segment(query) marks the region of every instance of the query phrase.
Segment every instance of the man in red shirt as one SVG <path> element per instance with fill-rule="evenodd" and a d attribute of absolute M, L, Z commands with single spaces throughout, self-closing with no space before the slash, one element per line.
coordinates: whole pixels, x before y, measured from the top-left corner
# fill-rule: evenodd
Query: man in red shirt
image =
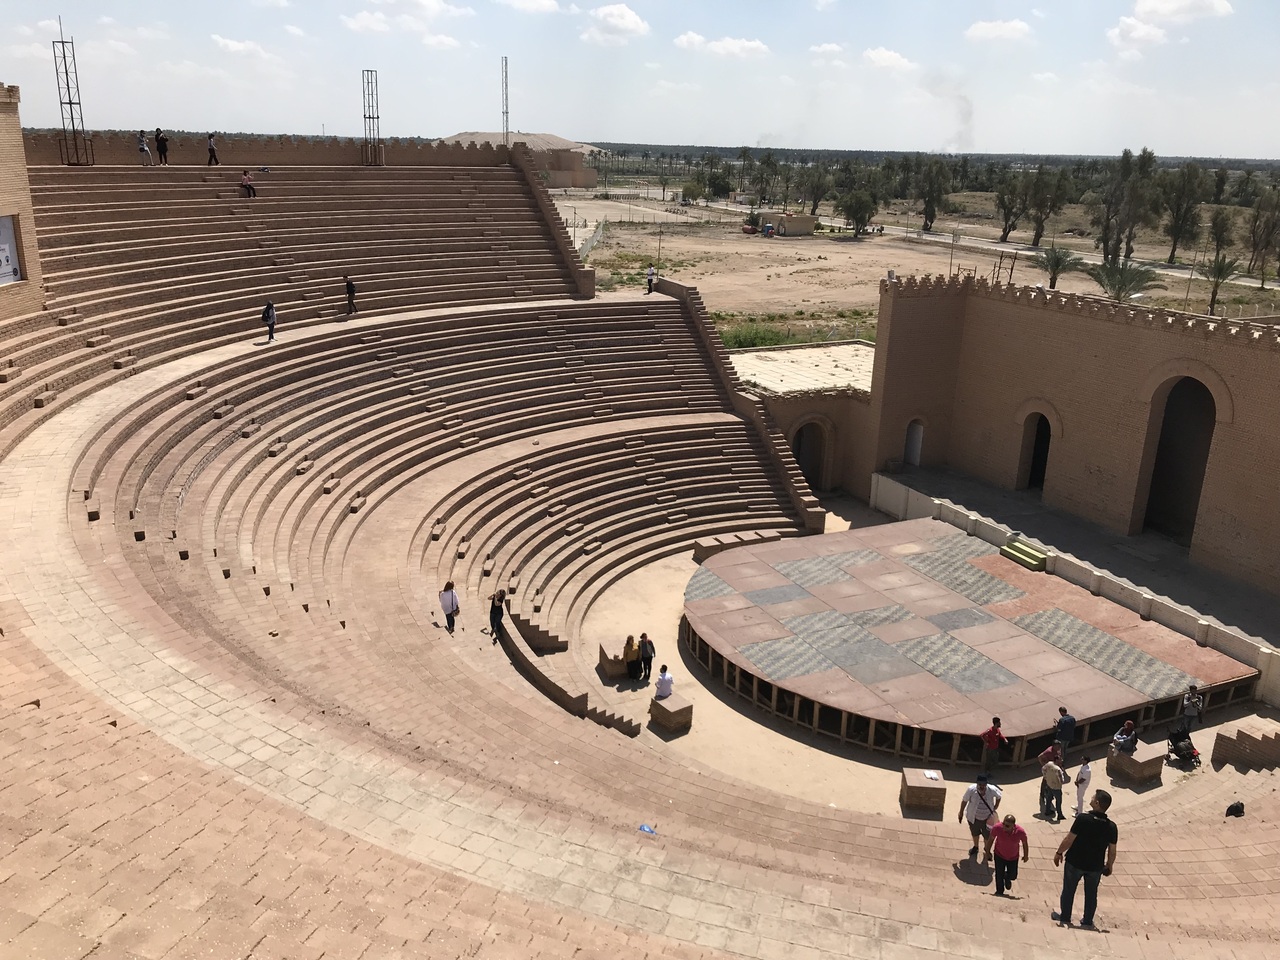
<path fill-rule="evenodd" d="M 1025 829 L 1017 825 L 1014 814 L 1006 814 L 1001 823 L 990 829 L 986 842 L 984 860 L 990 861 L 993 849 L 995 856 L 995 868 L 996 896 L 1004 896 L 1017 876 L 1019 846 L 1022 851 L 1022 862 L 1027 862 L 1029 858 L 1029 842 Z"/>
<path fill-rule="evenodd" d="M 1001 721 L 999 717 L 993 717 L 992 726 L 980 735 L 984 747 L 982 765 L 983 772 L 992 772 L 999 763 L 1001 746 L 1007 743 L 1007 740 L 1001 731 Z"/>

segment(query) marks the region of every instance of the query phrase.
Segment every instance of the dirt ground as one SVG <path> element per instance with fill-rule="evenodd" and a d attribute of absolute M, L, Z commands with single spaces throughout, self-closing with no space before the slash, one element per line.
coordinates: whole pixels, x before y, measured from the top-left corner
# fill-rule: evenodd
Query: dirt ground
<path fill-rule="evenodd" d="M 556 197 L 567 223 L 577 220 L 580 241 L 602 218 L 610 221 L 604 240 L 589 254 L 588 263 L 596 268 L 599 290 L 642 288 L 644 271 L 650 261 L 660 266 L 663 276 L 698 287 L 721 329 L 753 319 L 781 327 L 795 339 L 820 340 L 873 336 L 873 323 L 879 300 L 879 282 L 892 269 L 899 275 L 944 275 L 954 270 L 1007 280 L 1015 246 L 1000 249 L 967 225 L 962 227 L 967 237 L 957 245 L 917 239 L 913 231 L 889 223 L 884 234 L 855 238 L 846 233 L 823 233 L 808 237 L 766 237 L 741 233 L 743 211 L 680 207 L 657 200 L 610 201 Z M 1256 283 L 1223 287 L 1218 315 L 1249 318 L 1280 313 L 1280 291 L 1258 291 Z M 1137 302 L 1143 305 L 1206 312 L 1210 285 L 1194 278 L 1188 292 L 1186 272 L 1163 278 L 1167 289 L 1153 291 Z M 1031 266 L 1029 252 L 1019 251 L 1011 274 L 1015 284 L 1048 284 L 1047 274 Z M 1059 277 L 1058 290 L 1096 295 L 1101 291 L 1089 277 L 1076 273 Z M 949 236 L 951 227 L 940 222 L 937 232 Z"/>

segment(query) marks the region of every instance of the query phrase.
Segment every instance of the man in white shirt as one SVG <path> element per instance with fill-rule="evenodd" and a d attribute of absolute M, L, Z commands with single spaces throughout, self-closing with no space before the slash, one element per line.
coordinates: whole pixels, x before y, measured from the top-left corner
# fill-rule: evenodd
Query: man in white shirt
<path fill-rule="evenodd" d="M 1001 791 L 993 785 L 989 784 L 987 775 L 983 773 L 978 775 L 975 784 L 968 787 L 963 795 L 959 812 L 958 822 L 967 820 L 973 842 L 969 856 L 976 857 L 979 847 L 979 839 L 988 837 L 988 821 L 995 816 L 1001 800 Z"/>
<path fill-rule="evenodd" d="M 1077 791 L 1076 817 L 1082 816 L 1086 809 L 1086 797 L 1091 779 L 1090 759 L 1088 755 L 1084 755 L 1075 780 Z"/>
<path fill-rule="evenodd" d="M 668 671 L 668 666 L 664 664 L 660 668 L 660 673 L 655 686 L 655 699 L 664 699 L 672 695 L 674 684 L 674 679 Z"/>

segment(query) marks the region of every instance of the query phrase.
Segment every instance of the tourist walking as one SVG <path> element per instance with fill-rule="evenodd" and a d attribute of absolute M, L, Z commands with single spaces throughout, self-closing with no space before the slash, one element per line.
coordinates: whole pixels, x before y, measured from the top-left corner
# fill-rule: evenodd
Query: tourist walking
<path fill-rule="evenodd" d="M 987 773 L 994 771 L 1000 760 L 1000 747 L 1008 742 L 1001 730 L 1001 721 L 999 717 L 993 717 L 991 726 L 980 735 L 983 745 L 982 772 Z"/>
<path fill-rule="evenodd" d="M 1183 696 L 1182 713 L 1188 732 L 1196 721 L 1202 722 L 1202 717 L 1204 706 L 1204 697 L 1198 693 L 1197 685 L 1190 685 L 1188 692 Z"/>
<path fill-rule="evenodd" d="M 1055 760 L 1051 759 L 1042 766 L 1041 810 L 1047 820 L 1054 817 L 1056 808 L 1056 822 L 1061 822 L 1064 818 L 1062 806 L 1063 785 L 1070 780 L 1065 770 Z"/>
<path fill-rule="evenodd" d="M 1055 724 L 1054 733 L 1055 743 L 1059 746 L 1060 762 L 1065 766 L 1068 749 L 1074 737 L 1076 722 L 1075 718 L 1070 714 L 1065 706 L 1059 706 L 1059 716 Z"/>
<path fill-rule="evenodd" d="M 275 342 L 274 331 L 276 321 L 276 309 L 272 301 L 268 300 L 262 312 L 262 322 L 267 325 L 268 333 L 268 342 Z"/>
<path fill-rule="evenodd" d="M 646 295 L 652 294 L 656 278 L 656 271 L 654 266 L 651 262 L 648 266 L 646 275 L 647 281 L 647 288 Z"/>
<path fill-rule="evenodd" d="M 153 159 L 147 141 L 145 131 L 140 130 L 137 137 L 138 148 L 143 166 L 149 166 L 153 165 Z"/>
<path fill-rule="evenodd" d="M 1106 790 L 1096 790 L 1091 800 L 1089 812 L 1075 818 L 1070 832 L 1063 840 L 1054 855 L 1054 866 L 1063 866 L 1064 875 L 1059 910 L 1050 914 L 1053 920 L 1065 925 L 1071 925 L 1075 895 L 1080 883 L 1084 882 L 1084 909 L 1079 926 L 1086 929 L 1094 929 L 1098 890 L 1101 877 L 1112 875 L 1118 839 L 1118 828 L 1107 816 L 1112 797 Z"/>
<path fill-rule="evenodd" d="M 659 700 L 668 698 L 673 694 L 674 684 L 674 679 L 668 670 L 668 666 L 664 663 L 660 668 L 660 673 L 655 685 L 655 699 Z"/>
<path fill-rule="evenodd" d="M 220 161 L 217 154 L 217 148 L 215 140 L 215 134 L 211 131 L 208 135 L 207 145 L 208 149 L 208 160 L 207 165 L 220 165 Z"/>
<path fill-rule="evenodd" d="M 168 166 L 167 155 L 169 139 L 163 132 L 161 128 L 157 127 L 155 131 L 154 137 L 159 165 Z"/>
<path fill-rule="evenodd" d="M 628 677 L 632 681 L 639 681 L 641 674 L 642 666 L 640 656 L 640 649 L 633 635 L 628 635 L 624 646 L 623 657 Z"/>
<path fill-rule="evenodd" d="M 246 194 L 246 198 L 257 198 L 256 189 L 253 183 L 254 178 L 251 172 L 247 169 L 242 172 L 241 185 Z"/>
<path fill-rule="evenodd" d="M 1042 771 L 1042 779 L 1040 783 L 1039 798 L 1039 809 L 1044 815 L 1048 801 L 1048 789 L 1043 775 L 1043 771 L 1046 764 L 1054 762 L 1062 766 L 1062 758 L 1059 746 L 1055 741 L 1037 756 L 1037 763 Z"/>
<path fill-rule="evenodd" d="M 967 788 L 962 798 L 957 822 L 967 821 L 972 839 L 973 845 L 969 852 L 969 857 L 976 857 L 979 847 L 979 839 L 988 837 L 990 820 L 995 817 L 1001 798 L 1001 790 L 990 784 L 986 773 L 979 773 L 974 784 Z"/>
<path fill-rule="evenodd" d="M 349 276 L 344 275 L 346 300 L 347 300 L 347 315 L 349 316 L 358 312 L 356 301 L 356 286 Z"/>
<path fill-rule="evenodd" d="M 996 896 L 1004 896 L 1017 878 L 1019 850 L 1021 847 L 1021 859 L 1024 864 L 1029 861 L 1029 841 L 1025 829 L 1017 825 L 1015 816 L 1011 813 L 1005 815 L 1000 823 L 991 828 L 986 844 L 984 855 L 984 861 L 990 862 L 993 851 L 995 860 L 995 870 Z"/>
<path fill-rule="evenodd" d="M 489 619 L 492 641 L 495 645 L 503 634 L 503 627 L 502 623 L 505 607 L 506 589 L 500 589 L 489 597 L 490 604 Z"/>
<path fill-rule="evenodd" d="M 641 664 L 641 680 L 647 683 L 650 679 L 652 665 L 656 652 L 655 647 L 652 641 L 648 638 L 647 633 L 641 633 L 639 643 L 639 652 Z"/>
<path fill-rule="evenodd" d="M 442 613 L 445 617 L 447 633 L 453 635 L 455 626 L 455 621 L 459 611 L 459 602 L 453 580 L 448 580 L 439 595 Z"/>
<path fill-rule="evenodd" d="M 1075 809 L 1075 817 L 1083 814 L 1086 804 L 1086 798 L 1091 779 L 1090 757 L 1086 754 L 1082 756 L 1082 762 L 1075 779 L 1075 783 L 1077 790 L 1077 797 Z"/>

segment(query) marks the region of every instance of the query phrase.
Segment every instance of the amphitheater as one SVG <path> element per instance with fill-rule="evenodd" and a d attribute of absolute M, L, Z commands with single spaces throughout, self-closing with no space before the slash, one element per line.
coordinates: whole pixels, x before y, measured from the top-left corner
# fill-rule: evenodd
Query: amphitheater
<path fill-rule="evenodd" d="M 882 958 L 1270 957 L 1280 881 L 1280 811 L 1271 770 L 1210 769 L 1125 809 L 1118 871 L 1103 888 L 1102 933 L 1060 929 L 1047 919 L 1059 882 L 1044 829 L 1016 900 L 993 901 L 969 864 L 950 800 L 943 820 L 875 815 L 799 799 L 685 757 L 644 726 L 644 714 L 602 693 L 586 616 L 613 583 L 670 555 L 819 533 L 826 518 L 767 407 L 738 380 L 696 291 L 665 281 L 656 297 L 598 297 L 524 149 L 444 147 L 386 167 L 273 161 L 253 202 L 237 196 L 238 169 L 193 166 L 68 168 L 22 159 L 13 87 L 0 136 L 4 202 L 18 217 L 26 281 L 0 287 L 0 955 L 7 959 L 356 958 Z M 445 633 L 434 595 L 445 579 L 457 581 L 469 632 Z M 507 637 L 477 644 L 488 594 L 511 591 Z M 268 348 L 257 316 L 267 298 L 277 303 L 279 342 Z M 340 278 L 358 277 L 360 313 L 347 317 Z M 1231 799 L 1248 802 L 1247 821 L 1222 821 Z"/>

